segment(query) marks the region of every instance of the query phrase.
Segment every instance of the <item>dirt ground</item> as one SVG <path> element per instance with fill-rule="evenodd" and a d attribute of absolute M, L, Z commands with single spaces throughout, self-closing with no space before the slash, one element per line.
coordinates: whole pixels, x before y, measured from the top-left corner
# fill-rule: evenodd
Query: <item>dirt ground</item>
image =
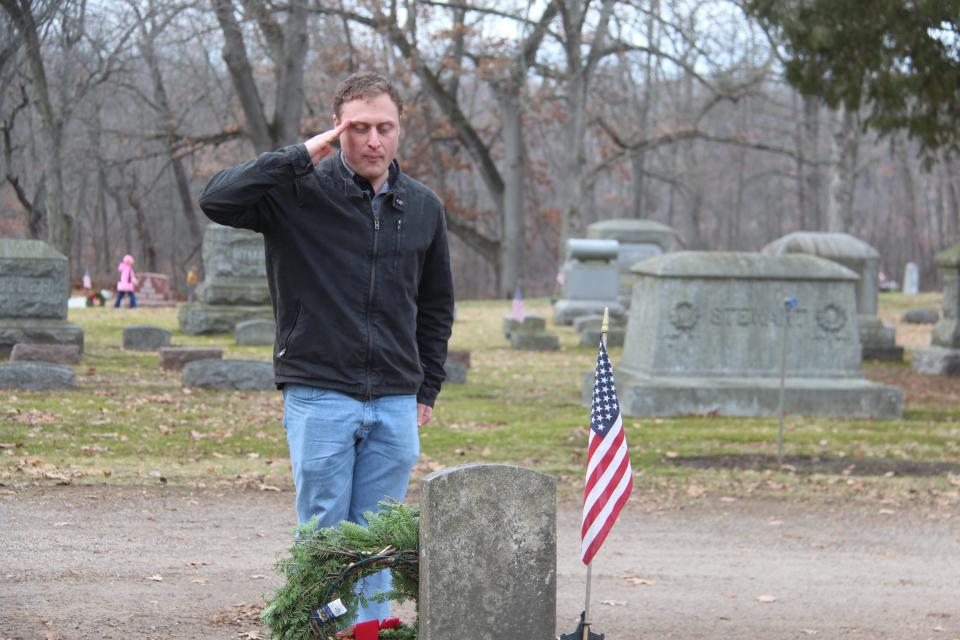
<path fill-rule="evenodd" d="M 871 504 L 815 503 L 717 497 L 666 509 L 633 499 L 594 563 L 593 627 L 609 639 L 847 639 L 960 640 L 960 515 L 918 507 L 891 509 Z M 271 564 L 286 547 L 293 522 L 293 493 L 214 489 L 57 486 L 0 489 L 0 639 L 154 638 L 159 639 L 256 639 L 266 636 L 256 617 L 263 596 L 279 583 Z M 578 505 L 562 504 L 559 512 L 557 633 L 572 631 L 584 597 L 585 570 L 578 560 Z"/>

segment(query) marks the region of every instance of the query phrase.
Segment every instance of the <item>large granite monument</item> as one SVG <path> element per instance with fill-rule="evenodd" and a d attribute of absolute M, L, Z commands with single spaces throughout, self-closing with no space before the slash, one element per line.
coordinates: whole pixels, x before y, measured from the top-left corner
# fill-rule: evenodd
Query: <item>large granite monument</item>
<path fill-rule="evenodd" d="M 14 345 L 19 343 L 42 344 L 75 344 L 83 352 L 84 338 L 82 328 L 66 321 L 69 292 L 68 262 L 67 258 L 42 241 L 30 240 L 2 239 L 0 243 L 0 357 L 8 357 Z"/>
<path fill-rule="evenodd" d="M 259 234 L 248 230 L 236 229 L 216 224 L 209 224 L 205 231 L 202 251 L 205 279 L 197 288 L 196 295 L 198 302 L 182 305 L 179 312 L 179 325 L 182 332 L 192 335 L 233 332 L 236 324 L 244 320 L 259 319 L 274 320 L 266 275 L 263 239 Z"/>
<path fill-rule="evenodd" d="M 554 303 L 554 322 L 559 325 L 570 325 L 578 316 L 602 314 L 605 308 L 609 308 L 612 315 L 621 316 L 625 313 L 625 309 L 618 299 L 618 284 L 619 274 L 617 265 L 618 243 L 614 240 L 570 239 L 567 244 L 567 258 L 562 268 L 563 283 L 562 298 Z"/>
<path fill-rule="evenodd" d="M 931 339 L 931 347 L 914 349 L 912 356 L 912 366 L 915 371 L 927 374 L 960 376 L 960 242 L 935 255 L 935 263 L 942 276 L 943 288 L 942 316 L 934 327 Z"/>
<path fill-rule="evenodd" d="M 605 220 L 590 224 L 587 228 L 587 238 L 617 240 L 619 244 L 618 250 L 617 263 L 620 274 L 620 287 L 621 301 L 628 305 L 634 277 L 630 270 L 633 265 L 644 260 L 677 250 L 678 242 L 678 235 L 672 227 L 655 221 L 643 219 L 620 219 Z"/>
<path fill-rule="evenodd" d="M 903 361 L 903 348 L 896 345 L 894 328 L 883 323 L 878 316 L 879 254 L 873 247 L 851 235 L 843 233 L 809 232 L 795 232 L 782 237 L 763 248 L 762 253 L 770 255 L 804 254 L 815 255 L 843 265 L 859 275 L 859 279 L 855 285 L 860 338 L 863 360 L 873 359 L 891 361 Z"/>
<path fill-rule="evenodd" d="M 778 414 L 781 350 L 787 337 L 785 410 L 791 414 L 891 419 L 902 414 L 902 395 L 899 389 L 866 381 L 862 375 L 855 285 L 858 275 L 836 263 L 810 255 L 773 256 L 748 253 L 680 252 L 649 259 L 632 268 L 638 279 L 632 296 L 645 302 L 630 314 L 623 356 L 616 372 L 621 406 L 629 416 L 676 416 L 692 414 L 715 414 L 733 416 L 772 416 Z M 593 387 L 592 372 L 584 376 L 583 399 L 588 403 Z M 800 303 L 787 320 L 784 301 L 792 296 Z"/>

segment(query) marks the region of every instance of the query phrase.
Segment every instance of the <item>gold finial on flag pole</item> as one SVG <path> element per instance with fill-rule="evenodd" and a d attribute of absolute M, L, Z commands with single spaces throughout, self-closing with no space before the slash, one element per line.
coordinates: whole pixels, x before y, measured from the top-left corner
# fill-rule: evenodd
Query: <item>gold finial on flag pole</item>
<path fill-rule="evenodd" d="M 605 338 L 609 330 L 609 307 L 605 307 L 601 326 L 601 332 L 604 338 Z"/>

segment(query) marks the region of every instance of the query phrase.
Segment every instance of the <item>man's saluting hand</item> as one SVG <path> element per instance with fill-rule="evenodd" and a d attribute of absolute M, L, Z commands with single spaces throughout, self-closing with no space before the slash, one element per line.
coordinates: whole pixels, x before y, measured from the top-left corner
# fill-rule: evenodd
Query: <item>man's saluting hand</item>
<path fill-rule="evenodd" d="M 316 135 L 304 143 L 309 154 L 313 164 L 316 165 L 333 151 L 332 144 L 350 124 L 350 120 L 346 119 L 335 128 Z"/>

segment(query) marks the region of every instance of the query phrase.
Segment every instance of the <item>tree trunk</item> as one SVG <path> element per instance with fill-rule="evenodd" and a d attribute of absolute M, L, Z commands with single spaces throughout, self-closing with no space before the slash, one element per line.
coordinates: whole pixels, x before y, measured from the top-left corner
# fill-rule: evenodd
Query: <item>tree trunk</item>
<path fill-rule="evenodd" d="M 502 236 L 500 250 L 500 260 L 502 271 L 497 283 L 499 297 L 510 297 L 517 286 L 522 286 L 525 231 L 524 211 L 525 171 L 522 113 L 523 109 L 518 87 L 515 91 L 499 93 L 498 98 L 502 112 L 502 118 L 504 149 L 504 193 L 502 207 Z"/>
<path fill-rule="evenodd" d="M 827 232 L 849 232 L 851 228 L 855 183 L 856 178 L 855 171 L 859 138 L 859 134 L 856 119 L 856 112 L 852 112 L 841 105 L 834 114 L 830 163 L 830 182 L 826 216 Z"/>

